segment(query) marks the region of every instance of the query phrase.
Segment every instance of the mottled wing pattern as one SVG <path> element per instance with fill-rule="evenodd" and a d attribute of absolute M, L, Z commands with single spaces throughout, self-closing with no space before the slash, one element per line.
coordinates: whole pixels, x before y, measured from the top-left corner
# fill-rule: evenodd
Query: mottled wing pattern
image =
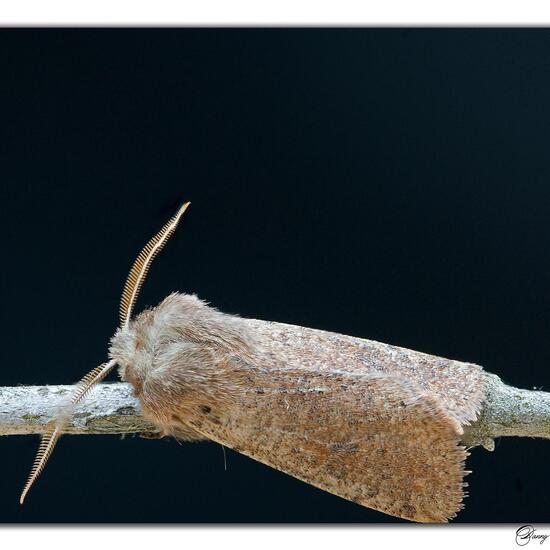
<path fill-rule="evenodd" d="M 484 371 L 479 365 L 445 358 L 371 340 L 286 324 L 246 319 L 245 326 L 264 346 L 262 362 L 271 369 L 284 371 L 290 366 L 300 365 L 301 369 L 324 374 L 330 377 L 342 371 L 353 375 L 366 374 L 385 374 L 399 377 L 414 382 L 424 393 L 434 396 L 449 415 L 455 418 L 462 425 L 470 423 L 477 418 L 485 395 L 485 382 Z"/>
<path fill-rule="evenodd" d="M 184 434 L 186 439 L 209 438 L 315 486 L 365 506 L 413 521 L 444 522 L 461 510 L 464 493 L 464 463 L 468 452 L 460 443 L 463 425 L 475 419 L 484 397 L 483 371 L 476 365 L 436 357 L 375 342 L 300 327 L 233 317 L 218 313 L 191 297 L 175 296 L 160 305 L 154 319 L 163 314 L 163 335 L 150 331 L 153 336 L 149 345 L 155 354 L 147 357 L 140 384 L 135 383 L 144 413 L 168 434 Z M 195 317 L 171 314 L 193 304 Z M 148 335 L 146 315 L 141 321 Z M 134 365 L 134 376 L 142 372 Z"/>
<path fill-rule="evenodd" d="M 459 443 L 461 430 L 459 424 L 445 412 L 434 397 L 421 394 L 418 387 L 408 381 L 387 375 L 359 376 L 340 376 L 334 388 L 330 380 L 315 379 L 308 383 L 301 374 L 294 378 L 295 370 L 286 374 L 284 387 L 278 386 L 271 380 L 255 380 L 256 389 L 234 407 L 224 411 L 206 407 L 182 413 L 186 423 L 198 432 L 233 449 L 320 488 L 367 507 L 410 520 L 422 522 L 443 522 L 453 517 L 462 506 L 465 450 Z"/>

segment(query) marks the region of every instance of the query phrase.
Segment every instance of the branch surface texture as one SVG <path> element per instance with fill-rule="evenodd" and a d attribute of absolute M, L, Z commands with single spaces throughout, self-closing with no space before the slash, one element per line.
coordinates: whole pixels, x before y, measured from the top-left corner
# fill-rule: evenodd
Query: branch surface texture
<path fill-rule="evenodd" d="M 474 423 L 464 428 L 463 443 L 470 447 L 481 445 L 490 450 L 494 450 L 494 438 L 504 436 L 517 436 L 550 438 L 550 393 L 514 388 L 503 383 L 498 376 L 486 372 L 486 396 L 483 409 Z M 141 433 L 149 435 L 158 433 L 158 429 L 142 417 L 138 400 L 133 396 L 131 384 L 119 382 L 99 384 L 76 409 L 66 428 L 65 434 L 114 434 Z M 0 388 L 0 435 L 23 435 L 43 433 L 73 390 L 75 386 L 67 385 L 53 386 L 20 386 Z"/>
<path fill-rule="evenodd" d="M 120 434 L 142 432 L 146 433 L 159 432 L 156 428 L 142 417 L 138 400 L 132 395 L 132 386 L 127 383 L 104 383 L 95 387 L 90 394 L 75 410 L 75 414 L 71 417 L 64 431 L 70 434 Z M 0 435 L 19 435 L 43 433 L 50 422 L 74 390 L 73 385 L 60 385 L 58 386 L 21 386 L 0 388 Z"/>

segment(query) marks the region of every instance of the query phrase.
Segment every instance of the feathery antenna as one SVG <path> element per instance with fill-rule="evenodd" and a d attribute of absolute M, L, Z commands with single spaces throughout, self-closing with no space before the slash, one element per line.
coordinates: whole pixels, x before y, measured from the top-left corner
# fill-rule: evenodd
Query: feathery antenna
<path fill-rule="evenodd" d="M 114 367 L 117 363 L 112 360 L 95 368 L 83 377 L 77 384 L 74 392 L 69 403 L 62 408 L 54 425 L 43 434 L 39 448 L 29 476 L 20 497 L 20 503 L 23 503 L 30 489 L 43 470 L 75 407 L 97 383 L 101 382 Z M 187 202 L 180 207 L 176 213 L 146 245 L 142 250 L 133 264 L 125 284 L 120 305 L 120 317 L 121 327 L 127 326 L 130 320 L 133 308 L 146 275 L 153 260 L 175 230 L 181 217 L 191 203 Z"/>
<path fill-rule="evenodd" d="M 150 265 L 158 253 L 164 246 L 175 230 L 183 214 L 191 203 L 186 201 L 179 209 L 176 213 L 148 243 L 143 248 L 132 266 L 123 290 L 120 306 L 120 327 L 127 326 L 130 320 L 133 308 L 137 299 L 139 292 L 148 272 Z"/>
<path fill-rule="evenodd" d="M 19 502 L 22 505 L 30 489 L 42 471 L 54 448 L 61 434 L 61 431 L 56 425 L 55 428 L 49 430 L 42 435 L 42 439 L 29 476 L 20 497 Z"/>
<path fill-rule="evenodd" d="M 44 433 L 34 462 L 29 476 L 20 497 L 20 504 L 23 504 L 27 494 L 37 478 L 43 470 L 58 440 L 62 434 L 63 430 L 69 419 L 75 406 L 85 397 L 94 386 L 106 377 L 116 364 L 114 359 L 95 368 L 83 377 L 77 384 L 74 392 L 69 403 L 63 408 L 54 426 Z"/>

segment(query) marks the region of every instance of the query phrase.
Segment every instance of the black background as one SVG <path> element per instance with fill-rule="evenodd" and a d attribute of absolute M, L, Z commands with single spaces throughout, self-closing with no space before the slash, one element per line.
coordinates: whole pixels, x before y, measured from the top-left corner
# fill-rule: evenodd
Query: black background
<path fill-rule="evenodd" d="M 71 383 L 106 358 L 108 341 L 116 326 L 121 287 L 137 251 L 186 198 L 193 202 L 178 232 L 153 267 L 136 309 L 155 304 L 172 290 L 197 293 L 225 312 L 336 331 L 480 364 L 514 386 L 550 388 L 550 154 L 550 31 L 539 29 L 6 29 L 0 31 L 1 226 L 3 239 L 1 286 L 1 385 Z M 112 436 L 68 437 L 63 439 L 23 508 L 17 500 L 39 443 L 36 437 L 1 437 L 0 522 L 396 522 L 401 521 L 327 494 L 227 449 L 227 472 L 219 444 L 183 444 Z M 550 499 L 547 441 L 511 439 L 498 441 L 494 454 L 479 448 L 468 458 L 470 495 L 455 522 L 547 522 Z"/>

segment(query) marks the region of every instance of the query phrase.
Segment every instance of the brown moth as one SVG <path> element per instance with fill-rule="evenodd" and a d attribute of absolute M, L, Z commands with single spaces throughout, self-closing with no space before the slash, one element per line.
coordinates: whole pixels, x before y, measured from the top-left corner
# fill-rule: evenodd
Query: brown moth
<path fill-rule="evenodd" d="M 121 379 L 132 384 L 146 417 L 165 434 L 187 441 L 213 440 L 324 490 L 370 508 L 418 522 L 445 522 L 463 507 L 466 448 L 460 444 L 464 426 L 476 419 L 484 396 L 483 370 L 477 365 L 445 359 L 363 339 L 279 323 L 248 319 L 221 313 L 193 295 L 172 293 L 157 306 L 131 318 L 132 310 L 151 263 L 175 229 L 189 203 L 185 204 L 146 245 L 133 265 L 124 288 L 120 309 L 120 326 L 112 338 L 109 352 L 110 360 L 87 374 L 76 386 L 72 400 L 42 439 L 32 470 L 21 496 L 21 503 L 45 465 L 75 405 L 118 364 Z"/>

